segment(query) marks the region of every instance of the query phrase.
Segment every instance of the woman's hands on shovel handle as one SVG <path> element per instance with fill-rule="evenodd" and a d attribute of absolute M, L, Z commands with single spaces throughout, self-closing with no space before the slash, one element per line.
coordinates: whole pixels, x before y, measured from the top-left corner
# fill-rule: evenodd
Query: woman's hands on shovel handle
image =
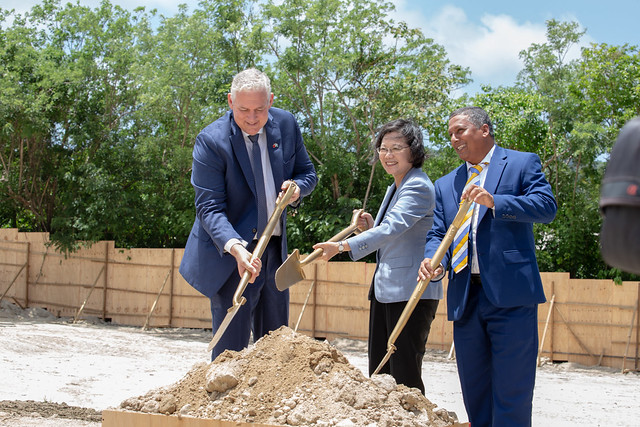
<path fill-rule="evenodd" d="M 359 217 L 357 223 L 358 229 L 362 232 L 367 230 L 374 227 L 373 226 L 374 222 L 373 218 L 371 214 L 367 212 L 363 212 Z M 358 210 L 354 210 L 354 214 L 356 211 Z"/>
<path fill-rule="evenodd" d="M 339 253 L 339 246 L 340 242 L 324 242 L 322 243 L 318 243 L 313 246 L 313 249 L 322 249 L 322 253 L 321 260 L 327 261 Z M 342 241 L 344 248 L 343 252 L 350 251 L 350 246 L 346 241 Z"/>

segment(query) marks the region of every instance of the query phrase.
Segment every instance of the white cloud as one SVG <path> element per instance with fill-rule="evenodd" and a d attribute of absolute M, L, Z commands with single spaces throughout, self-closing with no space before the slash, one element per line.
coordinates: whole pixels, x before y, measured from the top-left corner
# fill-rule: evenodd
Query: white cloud
<path fill-rule="evenodd" d="M 544 43 L 546 39 L 545 34 L 546 30 L 545 26 L 528 23 L 518 25 L 512 17 L 504 15 L 484 15 L 481 19 L 481 26 L 472 26 L 474 32 L 468 42 L 463 45 L 460 50 L 461 55 L 451 50 L 451 61 L 470 67 L 473 71 L 475 79 L 481 83 L 485 81 L 494 84 L 498 84 L 509 81 L 513 81 L 518 72 L 522 69 L 522 62 L 519 57 L 519 53 L 529 47 L 533 43 Z"/>
<path fill-rule="evenodd" d="M 407 22 L 410 26 L 421 28 L 425 35 L 444 47 L 451 62 L 471 69 L 475 87 L 481 84 L 502 85 L 512 85 L 523 64 L 519 57 L 519 52 L 527 48 L 533 43 L 544 43 L 546 28 L 545 23 L 517 22 L 512 16 L 484 14 L 478 22 L 472 22 L 462 8 L 454 6 L 445 6 L 433 17 L 425 17 L 418 11 L 405 9 L 405 1 L 400 0 L 396 2 L 397 11 L 395 19 Z"/>
<path fill-rule="evenodd" d="M 451 62 L 469 68 L 474 82 L 467 90 L 471 92 L 479 90 L 481 84 L 500 85 L 512 85 L 523 66 L 518 54 L 535 43 L 546 43 L 546 22 L 521 22 L 511 16 L 503 14 L 494 15 L 486 13 L 480 17 L 478 22 L 470 20 L 463 8 L 450 5 L 443 6 L 435 15 L 427 17 L 420 11 L 410 9 L 405 0 L 392 0 L 396 7 L 396 11 L 393 17 L 397 21 L 403 21 L 413 28 L 420 28 L 425 35 L 444 47 Z M 588 45 L 595 40 L 586 33 L 578 45 L 571 48 L 564 61 L 580 58 L 580 48 Z M 563 22 L 576 21 L 582 27 L 577 18 L 570 13 L 555 18 Z"/>

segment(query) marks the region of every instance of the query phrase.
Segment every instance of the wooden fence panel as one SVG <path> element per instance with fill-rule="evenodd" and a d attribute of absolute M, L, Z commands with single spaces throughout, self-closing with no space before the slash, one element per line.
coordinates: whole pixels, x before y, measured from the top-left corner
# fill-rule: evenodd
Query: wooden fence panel
<path fill-rule="evenodd" d="M 447 300 L 446 296 L 448 283 L 446 276 L 443 280 L 443 285 L 444 297 L 439 303 L 435 318 L 432 323 L 427 343 L 428 348 L 440 350 L 449 350 L 453 341 L 453 323 L 447 319 Z"/>
<path fill-rule="evenodd" d="M 152 306 L 154 310 L 149 320 L 149 326 L 170 326 L 170 288 L 167 284 L 172 276 L 172 249 L 130 249 L 128 250 L 117 250 L 110 256 L 109 279 L 109 286 L 107 296 L 107 311 L 111 313 L 111 317 L 114 322 L 124 324 L 145 325 Z"/>
<path fill-rule="evenodd" d="M 612 330 L 610 354 L 617 357 L 612 361 L 607 363 L 607 366 L 613 366 L 622 370 L 627 369 L 640 370 L 640 312 L 638 306 L 640 299 L 640 282 L 625 282 L 621 285 L 614 285 L 612 294 L 611 303 L 616 309 L 612 310 L 611 318 Z"/>
<path fill-rule="evenodd" d="M 179 266 L 185 249 L 175 249 L 173 256 L 173 278 L 172 325 L 176 327 L 193 328 L 212 328 L 211 312 L 209 299 L 205 297 L 199 292 L 189 285 L 179 273 Z"/>
<path fill-rule="evenodd" d="M 546 319 L 549 317 L 549 328 L 542 347 L 542 355 L 546 356 L 553 360 L 558 357 L 557 352 L 565 357 L 568 350 L 569 332 L 567 329 L 562 327 L 558 321 L 560 312 L 558 308 L 562 303 L 566 302 L 566 295 L 561 291 L 568 286 L 569 278 L 569 273 L 546 273 L 541 273 L 543 285 L 548 302 L 539 305 L 538 318 L 538 324 L 539 336 L 541 340 L 546 324 Z M 550 302 L 555 294 L 554 307 L 549 316 Z"/>
<path fill-rule="evenodd" d="M 116 249 L 113 242 L 100 242 L 65 256 L 48 245 L 48 233 L 21 233 L 14 229 L 0 229 L 0 296 L 26 307 L 44 307 L 57 316 L 74 317 L 97 316 L 116 323 L 135 326 L 161 327 L 212 328 L 209 300 L 186 283 L 178 271 L 184 249 Z M 567 273 L 541 273 L 548 302 L 539 305 L 538 315 L 541 355 L 557 362 L 568 361 L 589 365 L 599 364 L 620 369 L 638 370 L 640 361 L 640 314 L 638 308 L 640 297 L 640 282 L 628 282 L 618 285 L 608 280 L 572 280 Z M 367 296 L 376 265 L 358 262 L 332 262 L 316 261 L 304 267 L 307 279 L 290 287 L 290 327 L 295 327 L 299 320 L 298 331 L 319 338 L 345 337 L 366 340 L 368 335 L 369 302 Z M 452 324 L 446 317 L 446 280 L 444 280 L 445 298 L 440 302 L 427 345 L 430 349 L 450 350 L 452 341 Z"/>
<path fill-rule="evenodd" d="M 368 305 L 367 295 L 369 287 L 367 278 L 373 276 L 371 266 L 364 263 L 336 262 L 329 263 L 322 261 L 316 261 L 305 267 L 306 279 L 290 287 L 291 302 L 290 313 L 290 325 L 295 328 L 301 309 L 307 299 L 304 315 L 301 320 L 298 331 L 318 338 L 351 337 L 358 339 L 365 339 L 368 335 Z M 307 297 L 312 283 L 315 283 L 308 301 Z"/>
<path fill-rule="evenodd" d="M 567 302 L 562 309 L 566 320 L 565 328 L 569 328 L 572 336 L 582 350 L 583 355 L 575 355 L 576 351 L 572 350 L 569 355 L 570 360 L 587 365 L 594 365 L 599 363 L 599 358 L 604 356 L 606 352 L 611 346 L 611 313 L 612 307 L 608 305 L 608 297 L 610 293 L 607 285 L 611 285 L 611 281 L 593 280 L 570 280 L 567 290 Z"/>
<path fill-rule="evenodd" d="M 27 288 L 29 269 L 29 261 L 28 256 L 30 243 L 4 240 L 0 240 L 0 252 L 6 253 L 4 261 L 0 266 L 0 297 L 4 296 L 8 296 L 21 305 L 26 306 L 28 299 L 28 286 Z"/>
<path fill-rule="evenodd" d="M 90 248 L 83 248 L 71 255 L 66 256 L 56 251 L 44 242 L 32 242 L 29 256 L 31 268 L 29 274 L 29 305 L 44 307 L 57 316 L 75 316 L 80 307 L 85 303 L 83 314 L 93 316 L 103 317 L 103 291 L 105 280 L 105 274 L 104 251 L 109 242 L 98 242 Z"/>

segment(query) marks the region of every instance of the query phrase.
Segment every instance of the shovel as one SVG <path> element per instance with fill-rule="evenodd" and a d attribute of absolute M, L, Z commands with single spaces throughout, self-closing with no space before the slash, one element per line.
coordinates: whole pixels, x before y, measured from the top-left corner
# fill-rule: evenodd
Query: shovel
<path fill-rule="evenodd" d="M 256 245 L 250 260 L 261 257 L 270 239 L 276 225 L 283 211 L 288 204 L 297 186 L 292 180 L 286 191 L 281 199 L 277 204 L 265 228 Z M 207 351 L 212 351 L 222 336 L 235 315 L 246 300 L 242 295 L 251 277 L 251 273 L 247 270 L 245 270 L 234 294 L 233 301 L 233 305 L 229 308 L 227 313 L 220 326 L 217 330 L 213 338 L 209 344 Z"/>
<path fill-rule="evenodd" d="M 322 249 L 318 248 L 301 261 L 298 249 L 294 250 L 285 261 L 277 270 L 275 276 L 276 286 L 278 290 L 283 291 L 300 281 L 306 279 L 303 267 L 322 255 Z M 360 216 L 363 212 L 362 208 L 354 211 L 350 225 L 327 241 L 336 242 L 349 236 L 357 230 L 357 223 Z"/>
<path fill-rule="evenodd" d="M 431 279 L 426 279 L 419 281 L 415 288 L 397 322 L 388 340 L 387 347 L 387 352 L 382 360 L 372 375 L 377 374 L 387 362 L 396 349 L 395 342 L 408 320 L 428 285 Z M 432 269 L 436 269 L 453 241 L 458 230 L 464 221 L 464 218 L 472 202 L 466 198 L 461 204 L 455 217 L 430 262 Z"/>

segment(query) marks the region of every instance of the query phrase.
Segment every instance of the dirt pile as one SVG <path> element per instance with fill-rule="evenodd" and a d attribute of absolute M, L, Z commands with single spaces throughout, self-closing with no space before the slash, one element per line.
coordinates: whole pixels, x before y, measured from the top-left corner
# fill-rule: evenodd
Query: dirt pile
<path fill-rule="evenodd" d="M 351 365 L 341 352 L 327 342 L 321 342 L 283 327 L 258 340 L 255 344 L 240 352 L 225 351 L 214 362 L 195 365 L 178 383 L 151 391 L 142 396 L 130 398 L 121 403 L 121 408 L 134 411 L 185 415 L 200 418 L 210 418 L 238 422 L 296 426 L 449 426 L 457 422 L 443 409 L 438 409 L 416 389 L 397 384 L 390 375 L 376 375 L 371 379 L 365 377 L 359 369 Z"/>
<path fill-rule="evenodd" d="M 43 321 L 47 320 L 49 321 L 53 321 L 57 319 L 55 315 L 42 308 L 34 307 L 24 309 L 6 300 L 2 300 L 0 303 L 0 319 L 32 320 L 33 319 Z"/>
<path fill-rule="evenodd" d="M 0 425 L 15 426 L 14 418 L 17 416 L 28 416 L 34 418 L 56 418 L 68 420 L 81 420 L 97 422 L 101 422 L 102 418 L 102 412 L 94 409 L 67 405 L 66 403 L 44 402 L 38 402 L 30 400 L 26 401 L 8 401 L 4 400 L 0 402 Z"/>

